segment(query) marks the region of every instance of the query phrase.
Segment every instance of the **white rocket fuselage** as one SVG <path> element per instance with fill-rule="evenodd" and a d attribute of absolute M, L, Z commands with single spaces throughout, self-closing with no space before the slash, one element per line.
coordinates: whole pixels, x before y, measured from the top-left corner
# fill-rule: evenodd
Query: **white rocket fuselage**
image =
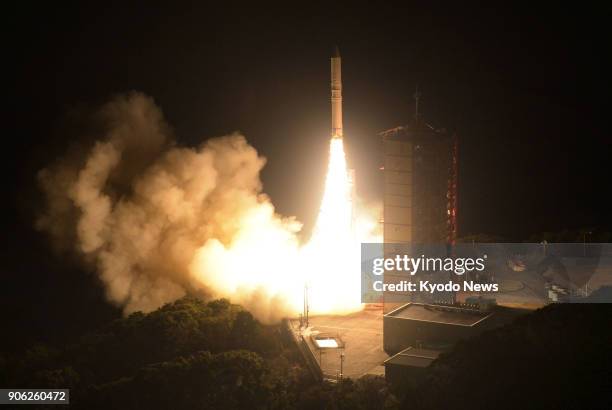
<path fill-rule="evenodd" d="M 342 112 L 342 93 L 341 70 L 341 58 L 337 47 L 334 54 L 331 59 L 331 97 L 332 119 L 332 138 L 343 138 Z"/>

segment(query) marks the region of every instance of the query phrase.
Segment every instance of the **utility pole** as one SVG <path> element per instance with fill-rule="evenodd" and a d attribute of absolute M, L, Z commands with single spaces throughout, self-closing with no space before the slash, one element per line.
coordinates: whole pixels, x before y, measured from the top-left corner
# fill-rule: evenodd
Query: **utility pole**
<path fill-rule="evenodd" d="M 343 378 L 343 366 L 345 358 L 344 349 L 341 350 L 340 359 L 340 374 L 339 376 L 341 381 Z"/>

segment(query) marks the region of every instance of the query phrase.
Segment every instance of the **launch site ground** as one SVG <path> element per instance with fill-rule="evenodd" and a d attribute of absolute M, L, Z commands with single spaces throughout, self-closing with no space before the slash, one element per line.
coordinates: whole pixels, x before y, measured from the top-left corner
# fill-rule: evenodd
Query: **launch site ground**
<path fill-rule="evenodd" d="M 325 379 L 336 380 L 340 377 L 341 367 L 343 377 L 356 378 L 369 374 L 385 376 L 383 363 L 388 357 L 383 348 L 383 315 L 380 309 L 366 310 L 346 315 L 310 316 L 308 328 L 300 328 L 300 319 L 289 320 L 289 327 L 307 359 L 318 367 Z M 337 343 L 339 348 L 319 348 L 316 344 L 316 339 L 329 339 L 334 339 Z M 344 353 L 344 363 L 341 357 Z"/>
<path fill-rule="evenodd" d="M 427 322 L 429 327 L 442 323 L 444 327 L 431 332 L 433 340 L 444 334 L 447 339 L 455 343 L 458 336 L 452 332 L 448 333 L 449 325 L 474 328 L 473 332 L 462 334 L 459 338 L 471 337 L 479 333 L 482 329 L 496 327 L 508 322 L 518 315 L 570 297 L 576 303 L 584 303 L 592 292 L 607 286 L 612 286 L 612 264 L 609 257 L 601 257 L 596 260 L 586 258 L 563 259 L 564 270 L 560 273 L 552 270 L 537 275 L 532 271 L 521 271 L 501 272 L 493 278 L 499 285 L 499 291 L 486 293 L 457 292 L 454 296 L 457 303 L 468 305 L 468 309 L 474 309 L 474 298 L 494 301 L 495 310 L 472 311 L 468 314 L 460 310 L 428 309 L 418 303 L 412 304 L 407 300 L 397 302 L 404 307 L 395 310 L 396 314 L 391 316 L 407 319 L 410 323 Z M 367 375 L 385 375 L 385 362 L 390 356 L 382 349 L 385 345 L 388 351 L 394 351 L 393 345 L 400 350 L 411 344 L 405 341 L 412 333 L 411 324 L 389 322 L 388 330 L 398 327 L 397 336 L 388 333 L 383 341 L 384 316 L 380 305 L 368 304 L 365 309 L 351 314 L 310 316 L 307 322 L 304 318 L 288 320 L 287 325 L 309 368 L 316 377 L 332 381 L 338 380 L 342 377 L 355 379 Z M 478 324 L 486 321 L 482 327 Z"/>

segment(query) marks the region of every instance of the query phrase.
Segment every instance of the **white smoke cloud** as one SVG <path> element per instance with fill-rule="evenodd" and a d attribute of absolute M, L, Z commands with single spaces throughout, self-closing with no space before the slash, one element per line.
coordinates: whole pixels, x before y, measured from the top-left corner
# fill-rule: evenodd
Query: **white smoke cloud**
<path fill-rule="evenodd" d="M 96 142 L 79 157 L 65 157 L 39 173 L 39 182 L 46 199 L 46 207 L 37 220 L 37 227 L 49 233 L 56 245 L 70 248 L 95 267 L 105 288 L 108 299 L 129 313 L 140 310 L 147 312 L 189 293 L 202 293 L 227 297 L 246 306 L 262 321 L 271 322 L 296 311 L 302 300 L 295 300 L 303 282 L 292 276 L 291 263 L 295 262 L 298 249 L 297 233 L 302 227 L 295 219 L 277 216 L 268 197 L 263 194 L 259 174 L 266 161 L 238 134 L 209 140 L 197 148 L 176 147 L 169 127 L 151 98 L 137 92 L 114 99 L 99 110 L 94 117 L 104 128 Z"/>

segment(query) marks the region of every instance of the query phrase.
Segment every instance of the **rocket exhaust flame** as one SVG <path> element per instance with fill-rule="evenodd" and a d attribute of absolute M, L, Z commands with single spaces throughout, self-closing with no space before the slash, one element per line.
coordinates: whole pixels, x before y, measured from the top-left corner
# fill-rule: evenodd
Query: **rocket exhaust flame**
<path fill-rule="evenodd" d="M 345 154 L 343 144 L 343 140 L 339 138 L 333 138 L 330 142 L 330 149 L 328 170 L 325 182 L 325 189 L 320 208 L 320 212 L 315 226 L 314 237 L 315 241 L 327 242 L 330 244 L 336 244 L 340 241 L 345 241 L 350 239 L 352 207 L 351 202 L 351 185 L 348 176 Z"/>
<path fill-rule="evenodd" d="M 353 311 L 361 308 L 360 297 L 360 243 L 355 234 L 352 224 L 352 215 L 351 184 L 349 179 L 342 138 L 332 138 L 330 142 L 330 155 L 324 193 L 321 204 L 320 211 L 311 240 L 306 246 L 304 252 L 306 259 L 305 265 L 309 268 L 306 278 L 308 284 L 310 311 L 314 313 L 336 313 Z"/>

